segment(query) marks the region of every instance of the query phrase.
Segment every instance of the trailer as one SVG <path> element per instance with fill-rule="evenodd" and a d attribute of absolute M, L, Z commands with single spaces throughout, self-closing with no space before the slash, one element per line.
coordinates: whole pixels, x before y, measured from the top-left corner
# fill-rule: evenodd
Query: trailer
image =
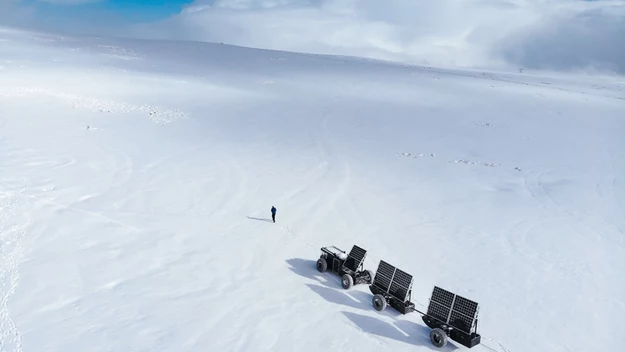
<path fill-rule="evenodd" d="M 427 312 L 421 316 L 425 324 L 432 329 L 430 333 L 430 339 L 435 346 L 442 347 L 446 345 L 448 337 L 466 347 L 471 348 L 477 345 L 481 342 L 481 336 L 477 331 L 478 316 L 479 308 L 478 303 L 436 286 L 433 290 Z"/>
<path fill-rule="evenodd" d="M 424 322 L 431 329 L 429 338 L 435 347 L 444 347 L 447 343 L 448 338 L 466 347 L 471 348 L 481 343 L 481 337 L 477 332 L 478 303 L 472 301 L 436 286 L 434 287 L 427 312 L 423 313 L 415 308 L 415 304 L 411 300 L 413 281 L 413 276 L 386 262 L 381 260 L 375 274 L 375 278 L 369 287 L 374 296 L 372 300 L 373 308 L 382 312 L 388 305 L 402 314 L 414 312 L 421 314 Z"/>
<path fill-rule="evenodd" d="M 358 246 L 354 245 L 349 254 L 335 246 L 321 247 L 321 254 L 316 264 L 317 270 L 322 273 L 328 270 L 340 276 L 342 287 L 347 290 L 351 289 L 354 285 L 369 284 L 373 283 L 374 273 L 370 270 L 365 270 L 363 266 L 367 251 Z"/>

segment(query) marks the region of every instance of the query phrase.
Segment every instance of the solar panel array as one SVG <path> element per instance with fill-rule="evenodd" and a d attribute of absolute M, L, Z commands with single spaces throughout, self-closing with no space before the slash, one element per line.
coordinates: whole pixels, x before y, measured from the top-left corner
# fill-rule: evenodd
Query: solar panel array
<path fill-rule="evenodd" d="M 402 301 L 406 300 L 413 284 L 413 276 L 383 261 L 380 261 L 373 284 L 381 288 Z"/>
<path fill-rule="evenodd" d="M 477 313 L 478 307 L 477 303 L 443 289 L 435 286 L 431 298 L 427 314 L 436 318 L 462 331 L 469 333 L 472 327 Z"/>
<path fill-rule="evenodd" d="M 446 322 L 449 316 L 449 312 L 454 300 L 454 294 L 438 287 L 434 287 L 427 314 L 432 316 L 442 321 Z"/>
<path fill-rule="evenodd" d="M 344 264 L 344 266 L 353 271 L 357 271 L 360 264 L 364 261 L 366 254 L 366 250 L 363 249 L 355 245 L 354 245 L 347 258 Z"/>
<path fill-rule="evenodd" d="M 395 269 L 395 267 L 381 260 L 378 267 L 374 280 L 373 284 L 388 292 L 389 290 Z"/>
<path fill-rule="evenodd" d="M 460 296 L 457 296 L 451 313 L 450 319 L 450 323 L 457 328 L 468 332 L 471 328 L 477 311 L 478 305 L 477 303 Z"/>

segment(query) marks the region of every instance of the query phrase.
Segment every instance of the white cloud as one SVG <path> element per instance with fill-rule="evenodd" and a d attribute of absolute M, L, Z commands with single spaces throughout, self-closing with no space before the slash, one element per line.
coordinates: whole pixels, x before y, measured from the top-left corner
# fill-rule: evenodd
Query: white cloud
<path fill-rule="evenodd" d="M 32 9 L 28 7 L 21 7 L 16 5 L 22 0 L 0 0 L 0 25 L 17 25 L 32 22 L 33 16 L 34 15 Z"/>
<path fill-rule="evenodd" d="M 600 1 L 564 0 L 349 0 L 197 0 L 180 14 L 162 23 L 143 28 L 142 36 L 222 42 L 240 45 L 273 49 L 363 56 L 444 65 L 476 66 L 505 64 L 541 68 L 574 69 L 589 67 L 613 69 L 625 74 L 625 0 Z"/>

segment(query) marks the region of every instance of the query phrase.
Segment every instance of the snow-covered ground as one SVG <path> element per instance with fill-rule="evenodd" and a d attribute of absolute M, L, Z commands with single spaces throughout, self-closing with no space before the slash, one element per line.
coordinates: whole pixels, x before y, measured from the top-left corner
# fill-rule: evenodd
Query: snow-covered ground
<path fill-rule="evenodd" d="M 435 351 L 420 315 L 373 310 L 369 288 L 363 285 L 346 292 L 335 275 L 315 271 L 320 246 L 335 245 L 348 251 L 354 243 L 368 250 L 365 268 L 375 270 L 382 259 L 414 275 L 413 301 L 424 310 L 435 284 L 480 303 L 479 330 L 484 340 L 474 351 L 539 352 L 625 351 L 625 79 L 562 74 L 466 71 L 411 66 L 356 59 L 247 49 L 215 44 L 62 37 L 4 29 L 0 32 L 0 351 Z M 277 208 L 277 224 L 268 221 L 272 204 Z M 452 341 L 443 350 L 466 350 Z"/>

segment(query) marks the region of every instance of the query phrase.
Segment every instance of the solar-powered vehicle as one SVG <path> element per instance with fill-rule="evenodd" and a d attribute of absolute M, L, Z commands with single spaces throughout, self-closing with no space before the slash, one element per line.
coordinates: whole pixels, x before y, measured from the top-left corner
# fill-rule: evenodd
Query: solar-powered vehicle
<path fill-rule="evenodd" d="M 341 276 L 341 283 L 343 288 L 348 290 L 355 285 L 364 284 L 372 284 L 374 276 L 372 270 L 364 270 L 363 265 L 366 254 L 366 250 L 354 245 L 348 255 L 342 250 L 334 246 L 324 247 L 321 248 L 321 255 L 316 264 L 318 272 L 325 272 L 329 269 L 334 273 Z"/>
<path fill-rule="evenodd" d="M 436 286 L 434 287 L 428 308 L 427 313 L 420 312 L 411 301 L 413 276 L 381 260 L 373 282 L 369 287 L 373 295 L 372 304 L 377 311 L 383 311 L 388 305 L 403 314 L 414 312 L 420 313 L 425 324 L 432 329 L 429 336 L 432 343 L 437 347 L 445 347 L 448 338 L 461 344 L 466 347 L 471 348 L 481 343 L 481 337 L 477 332 L 478 303 L 472 301 Z"/>

